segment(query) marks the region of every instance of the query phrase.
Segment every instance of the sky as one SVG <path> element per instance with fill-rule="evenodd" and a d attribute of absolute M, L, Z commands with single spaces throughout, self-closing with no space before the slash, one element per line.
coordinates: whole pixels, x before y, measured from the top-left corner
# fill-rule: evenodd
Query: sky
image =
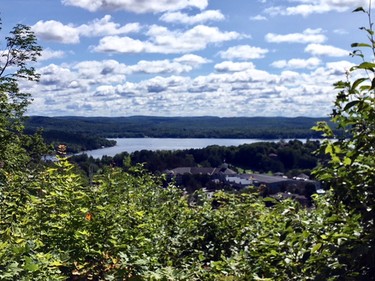
<path fill-rule="evenodd" d="M 5 48 L 3 37 L 17 24 L 25 24 L 31 27 L 44 51 L 34 68 L 42 75 L 38 84 L 21 83 L 21 87 L 31 93 L 33 101 L 28 110 L 27 115 L 60 116 L 130 116 L 137 115 L 160 116 L 214 116 L 227 117 L 246 116 L 325 117 L 330 114 L 337 91 L 333 87 L 334 82 L 345 79 L 345 74 L 356 61 L 349 56 L 352 42 L 366 42 L 366 36 L 358 29 L 369 21 L 363 13 L 351 13 L 358 6 L 368 7 L 368 0 L 31 0 L 0 0 L 0 14 L 2 22 L 0 50 Z"/>

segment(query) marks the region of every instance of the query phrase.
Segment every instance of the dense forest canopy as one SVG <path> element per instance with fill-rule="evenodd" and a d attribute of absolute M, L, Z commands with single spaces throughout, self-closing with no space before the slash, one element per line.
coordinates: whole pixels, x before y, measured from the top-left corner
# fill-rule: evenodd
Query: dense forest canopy
<path fill-rule="evenodd" d="M 320 118 L 298 117 L 294 118 L 278 117 L 236 117 L 230 118 L 208 117 L 160 117 L 144 116 L 122 117 L 53 117 L 31 116 L 26 123 L 26 128 L 31 131 L 42 127 L 47 134 L 50 131 L 63 133 L 65 132 L 86 134 L 90 134 L 94 136 L 110 138 L 125 137 L 150 137 L 173 138 L 248 138 L 271 139 L 306 138 L 320 138 L 322 133 L 310 130 L 318 121 L 326 121 L 330 123 L 329 118 Z"/>
<path fill-rule="evenodd" d="M 123 158 L 124 167 L 106 166 L 87 181 L 81 170 L 69 162 L 64 145 L 58 146 L 58 161 L 49 165 L 39 160 L 46 151 L 40 133 L 31 136 L 24 134 L 23 116 L 30 99 L 29 95 L 20 91 L 18 84 L 21 79 L 38 80 L 38 74 L 30 65 L 38 59 L 41 49 L 29 27 L 18 24 L 2 42 L 6 46 L 0 64 L 0 280 L 375 280 L 374 236 L 375 136 L 374 57 L 365 58 L 363 47 L 375 55 L 375 43 L 370 9 L 359 8 L 355 9 L 369 18 L 369 26 L 362 29 L 368 37 L 369 43 L 354 43 L 352 56 L 360 58 L 360 63 L 349 70 L 348 80 L 335 83 L 337 94 L 331 119 L 345 134 L 345 138 L 336 135 L 325 121 L 318 123 L 315 129 L 324 133 L 325 138 L 317 153 L 324 155 L 314 173 L 329 189 L 328 194 L 313 197 L 313 207 L 305 208 L 295 201 L 287 200 L 280 202 L 259 196 L 259 190 L 249 188 L 240 193 L 217 192 L 210 196 L 201 189 L 190 196 L 171 184 L 163 186 L 162 178 L 151 174 L 139 165 L 132 165 L 128 157 Z"/>

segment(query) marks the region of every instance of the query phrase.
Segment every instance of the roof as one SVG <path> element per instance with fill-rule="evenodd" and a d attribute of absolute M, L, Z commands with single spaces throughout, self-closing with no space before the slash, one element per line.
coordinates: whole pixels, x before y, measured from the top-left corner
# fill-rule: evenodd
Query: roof
<path fill-rule="evenodd" d="M 189 174 L 198 175 L 212 175 L 217 174 L 232 175 L 236 174 L 233 170 L 226 168 L 221 168 L 203 167 L 177 167 L 179 168 L 172 169 L 170 172 L 175 175 Z"/>
<path fill-rule="evenodd" d="M 262 174 L 251 174 L 250 177 L 255 181 L 257 181 L 261 183 L 267 183 L 269 184 L 279 182 L 283 182 L 290 181 L 290 179 L 285 178 L 278 176 L 273 176 Z"/>
<path fill-rule="evenodd" d="M 179 168 L 171 169 L 173 170 L 169 171 L 175 175 L 181 174 L 185 174 L 190 173 L 191 168 L 189 167 L 177 167 Z"/>
<path fill-rule="evenodd" d="M 303 173 L 299 174 L 297 177 L 296 175 L 296 179 L 303 179 L 308 180 L 309 178 L 309 176 Z"/>
<path fill-rule="evenodd" d="M 230 183 L 233 183 L 243 185 L 251 185 L 252 183 L 252 181 L 250 179 L 246 179 L 238 176 L 228 176 L 227 174 L 226 179 L 226 181 Z"/>

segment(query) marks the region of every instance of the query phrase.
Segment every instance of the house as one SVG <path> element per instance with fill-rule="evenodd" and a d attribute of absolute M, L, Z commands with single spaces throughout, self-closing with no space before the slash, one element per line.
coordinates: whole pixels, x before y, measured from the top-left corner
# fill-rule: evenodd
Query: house
<path fill-rule="evenodd" d="M 249 175 L 240 175 L 236 174 L 234 175 L 226 175 L 225 178 L 225 183 L 226 183 L 235 188 L 238 189 L 247 188 L 245 187 L 251 186 L 253 185 L 253 181 L 250 177 Z"/>
<path fill-rule="evenodd" d="M 175 179 L 177 184 L 181 184 L 182 182 L 182 176 L 187 175 L 199 175 L 203 176 L 205 175 L 209 177 L 211 179 L 216 179 L 221 181 L 225 181 L 225 176 L 230 175 L 234 175 L 237 173 L 236 172 L 228 168 L 227 164 L 223 164 L 223 165 L 217 168 L 207 167 L 178 167 L 174 169 L 166 171 L 169 178 L 173 178 Z"/>
<path fill-rule="evenodd" d="M 267 192 L 270 194 L 274 194 L 286 189 L 287 186 L 292 185 L 296 182 L 294 180 L 279 176 L 275 176 L 264 174 L 251 174 L 249 175 L 253 182 L 253 185 L 256 187 L 264 186 L 267 187 Z"/>
<path fill-rule="evenodd" d="M 210 181 L 217 184 L 221 183 L 232 187 L 236 189 L 242 189 L 251 186 L 258 188 L 260 193 L 264 196 L 275 194 L 282 192 L 288 192 L 292 194 L 310 196 L 314 193 L 321 187 L 319 182 L 300 177 L 299 179 L 291 179 L 284 176 L 280 172 L 278 175 L 260 174 L 238 174 L 234 171 L 228 168 L 228 165 L 224 164 L 218 168 L 206 167 L 179 167 L 168 171 L 167 174 L 169 179 L 174 179 L 178 185 L 185 184 L 189 181 L 189 186 L 197 186 L 206 187 Z"/>
<path fill-rule="evenodd" d="M 303 173 L 300 174 L 293 178 L 293 179 L 300 180 L 306 180 L 304 181 L 309 180 L 309 176 Z"/>

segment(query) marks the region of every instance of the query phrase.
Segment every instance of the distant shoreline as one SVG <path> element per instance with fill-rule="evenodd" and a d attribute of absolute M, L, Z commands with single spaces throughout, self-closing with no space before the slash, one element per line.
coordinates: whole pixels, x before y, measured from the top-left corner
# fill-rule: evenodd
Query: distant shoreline
<path fill-rule="evenodd" d="M 86 135 L 93 137 L 110 138 L 202 138 L 223 139 L 263 139 L 267 140 L 276 139 L 315 139 L 322 138 L 321 133 L 310 129 L 317 124 L 315 123 L 322 121 L 329 123 L 329 118 L 295 117 L 222 117 L 163 117 L 143 116 L 121 117 L 71 117 L 73 116 L 55 117 L 31 116 L 26 122 L 26 129 L 34 131 L 41 127 L 47 135 L 55 132 L 55 135 L 67 133 Z"/>
<path fill-rule="evenodd" d="M 290 139 L 280 140 L 276 139 L 272 140 L 252 139 L 231 139 L 195 138 L 120 138 L 116 138 L 114 139 L 109 139 L 116 141 L 116 145 L 111 147 L 80 152 L 79 154 L 86 154 L 95 158 L 100 158 L 105 155 L 112 157 L 123 152 L 132 153 L 136 151 L 147 150 L 155 151 L 160 150 L 179 150 L 200 149 L 215 145 L 220 146 L 239 146 L 245 144 L 268 142 L 272 142 L 297 140 L 305 143 L 308 139 Z M 311 141 L 320 141 L 317 139 L 311 139 Z"/>

